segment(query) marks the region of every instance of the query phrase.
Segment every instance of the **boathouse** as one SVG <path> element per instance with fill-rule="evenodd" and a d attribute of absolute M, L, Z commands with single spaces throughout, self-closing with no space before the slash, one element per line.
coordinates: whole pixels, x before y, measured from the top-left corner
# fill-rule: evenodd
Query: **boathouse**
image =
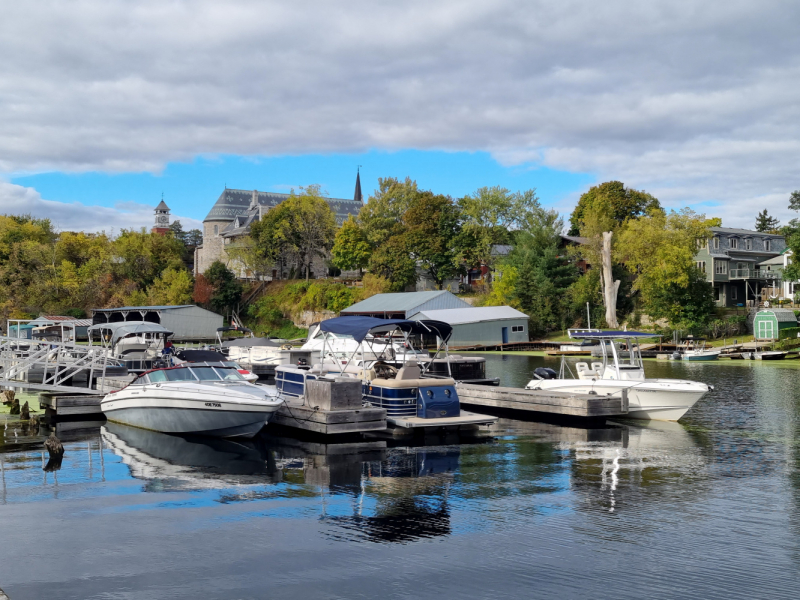
<path fill-rule="evenodd" d="M 798 327 L 798 320 L 793 310 L 789 309 L 774 308 L 761 310 L 756 314 L 753 324 L 753 331 L 755 339 L 760 341 L 775 340 L 779 339 L 782 330 Z"/>
<path fill-rule="evenodd" d="M 410 319 L 421 311 L 428 310 L 459 308 L 468 308 L 472 306 L 448 291 L 438 290 L 440 291 L 431 291 L 377 294 L 351 306 L 341 311 L 341 316 L 367 316 L 390 319 Z"/>
<path fill-rule="evenodd" d="M 453 329 L 449 342 L 449 347 L 465 347 L 479 345 L 487 345 L 529 341 L 528 334 L 528 316 L 521 312 L 509 306 L 477 307 L 468 306 L 464 308 L 429 310 L 422 310 L 412 317 L 413 321 L 426 319 L 442 321 L 451 325 Z"/>
<path fill-rule="evenodd" d="M 130 321 L 144 321 L 159 324 L 173 332 L 172 341 L 207 341 L 215 340 L 217 330 L 223 326 L 223 316 L 213 312 L 194 305 L 182 305 L 178 306 L 150 306 L 92 309 L 92 325 Z"/>

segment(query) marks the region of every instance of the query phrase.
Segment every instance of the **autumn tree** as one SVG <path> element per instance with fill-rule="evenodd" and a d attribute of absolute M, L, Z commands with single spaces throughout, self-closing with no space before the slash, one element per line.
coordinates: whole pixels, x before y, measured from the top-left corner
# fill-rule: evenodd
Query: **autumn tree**
<path fill-rule="evenodd" d="M 221 261 L 215 260 L 203 274 L 204 278 L 213 289 L 209 303 L 213 309 L 219 312 L 225 313 L 236 308 L 241 300 L 242 291 L 242 285 L 236 278 L 235 274 Z"/>
<path fill-rule="evenodd" d="M 368 263 L 373 251 L 372 247 L 368 241 L 365 232 L 354 217 L 350 215 L 337 232 L 331 252 L 333 264 L 343 270 L 351 270 L 358 269 L 361 274 Z"/>
<path fill-rule="evenodd" d="M 591 216 L 597 217 L 599 211 L 606 227 L 605 231 L 612 231 L 619 227 L 628 219 L 645 215 L 652 209 L 661 207 L 659 201 L 648 193 L 625 187 L 623 183 L 618 181 L 610 181 L 591 188 L 581 196 L 570 217 L 570 235 L 584 235 L 582 232 Z"/>

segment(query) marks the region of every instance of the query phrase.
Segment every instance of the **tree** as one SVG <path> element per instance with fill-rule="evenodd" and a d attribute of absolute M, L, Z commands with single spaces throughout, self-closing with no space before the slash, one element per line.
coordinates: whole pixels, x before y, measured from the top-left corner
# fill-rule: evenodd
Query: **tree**
<path fill-rule="evenodd" d="M 599 211 L 603 217 L 620 226 L 628 219 L 644 215 L 654 208 L 660 208 L 660 203 L 655 197 L 643 191 L 639 191 L 625 187 L 623 183 L 618 181 L 610 181 L 593 187 L 581 196 L 570 218 L 570 235 L 580 235 L 585 223 L 590 215 L 596 216 Z M 609 225 L 603 231 L 612 231 L 616 228 Z"/>
<path fill-rule="evenodd" d="M 800 190 L 797 190 L 791 193 L 790 198 L 789 208 L 796 211 L 800 211 Z"/>
<path fill-rule="evenodd" d="M 657 208 L 648 215 L 630 221 L 621 233 L 617 256 L 630 272 L 637 277 L 632 288 L 640 294 L 643 307 L 652 318 L 666 317 L 674 324 L 694 329 L 705 324 L 713 311 L 713 297 L 710 305 L 708 301 L 713 289 L 694 264 L 697 239 L 704 239 L 710 236 L 709 228 L 720 224 L 720 219 L 708 219 L 688 209 L 667 213 Z"/>
<path fill-rule="evenodd" d="M 120 277 L 131 280 L 142 290 L 150 286 L 161 274 L 167 267 L 179 270 L 184 268 L 182 258 L 185 249 L 183 243 L 172 236 L 149 233 L 142 229 L 140 231 L 123 229 L 120 236 L 113 243 L 115 270 Z"/>
<path fill-rule="evenodd" d="M 368 263 L 373 251 L 372 247 L 369 243 L 363 229 L 351 214 L 336 234 L 334 244 L 331 251 L 333 264 L 343 270 L 352 270 L 357 269 L 361 272 Z"/>
<path fill-rule="evenodd" d="M 210 300 L 210 304 L 213 309 L 224 313 L 237 307 L 241 299 L 242 291 L 242 285 L 236 278 L 234 273 L 223 263 L 218 260 L 212 263 L 203 275 L 206 281 L 212 286 L 213 290 Z"/>
<path fill-rule="evenodd" d="M 435 195 L 431 192 L 423 192 L 413 199 L 403 216 L 403 223 L 407 229 L 403 235 L 406 241 L 405 245 L 412 258 L 418 262 L 421 268 L 427 272 L 436 284 L 438 289 L 442 289 L 444 281 L 461 273 L 463 268 L 459 261 L 455 242 L 460 232 L 459 216 L 457 208 L 451 198 L 441 195 Z"/>
<path fill-rule="evenodd" d="M 769 215 L 766 208 L 760 212 L 756 218 L 755 227 L 756 231 L 767 233 L 777 233 L 781 224 L 778 219 Z"/>
<path fill-rule="evenodd" d="M 172 233 L 175 238 L 185 243 L 185 237 L 186 233 L 184 231 L 181 223 L 179 220 L 175 220 L 169 225 L 169 229 Z"/>
<path fill-rule="evenodd" d="M 190 304 L 192 300 L 192 294 L 194 283 L 191 276 L 187 270 L 181 269 L 167 268 L 147 291 L 148 301 L 153 305 L 165 305 L 176 306 Z"/>
<path fill-rule="evenodd" d="M 203 243 L 203 234 L 201 230 L 197 229 L 193 229 L 185 233 L 184 242 L 187 247 L 193 248 L 199 246 Z"/>
<path fill-rule="evenodd" d="M 421 193 L 416 182 L 407 177 L 402 183 L 397 178 L 379 178 L 379 189 L 370 197 L 364 207 L 359 211 L 358 222 L 362 228 L 366 238 L 373 248 L 377 248 L 388 240 L 392 236 L 403 232 L 402 217 L 413 201 Z"/>
<path fill-rule="evenodd" d="M 375 250 L 370 259 L 369 267 L 372 274 L 389 281 L 389 292 L 402 292 L 417 281 L 416 262 L 411 256 L 407 244 L 407 239 L 402 235 L 395 235 Z"/>

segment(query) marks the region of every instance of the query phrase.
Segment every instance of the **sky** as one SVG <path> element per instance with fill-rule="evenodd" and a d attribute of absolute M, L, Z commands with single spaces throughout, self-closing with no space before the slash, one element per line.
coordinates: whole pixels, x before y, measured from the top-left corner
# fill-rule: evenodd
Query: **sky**
<path fill-rule="evenodd" d="M 317 183 L 333 197 L 352 197 L 356 169 L 361 165 L 363 192 L 369 196 L 381 176 L 412 177 L 424 188 L 458 197 L 487 184 L 515 190 L 535 188 L 543 204 L 568 215 L 581 193 L 601 181 L 616 180 L 651 193 L 670 209 L 686 207 L 721 218 L 725 226 L 752 227 L 757 212 L 765 208 L 784 222 L 794 216 L 787 208 L 790 192 L 800 188 L 800 36 L 796 35 L 800 4 L 787 1 L 671 2 L 478 1 L 330 2 L 96 0 L 17 2 L 0 0 L 0 155 L 0 211 L 48 216 L 62 229 L 109 230 L 152 225 L 152 211 L 162 196 L 185 227 L 196 227 L 225 187 L 279 191 Z"/>

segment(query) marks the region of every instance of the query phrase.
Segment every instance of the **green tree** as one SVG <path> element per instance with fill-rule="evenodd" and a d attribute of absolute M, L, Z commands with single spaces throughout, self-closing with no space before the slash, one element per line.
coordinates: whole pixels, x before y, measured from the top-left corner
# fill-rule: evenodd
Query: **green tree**
<path fill-rule="evenodd" d="M 755 223 L 755 228 L 757 232 L 772 233 L 777 233 L 780 227 L 780 223 L 778 219 L 769 215 L 766 208 L 757 215 Z"/>
<path fill-rule="evenodd" d="M 242 289 L 242 285 L 236 278 L 234 273 L 221 261 L 217 260 L 212 263 L 203 275 L 206 281 L 211 285 L 213 290 L 210 300 L 210 304 L 213 309 L 224 314 L 225 313 L 236 308 L 241 301 Z"/>
<path fill-rule="evenodd" d="M 142 291 L 150 286 L 161 274 L 167 268 L 179 270 L 184 268 L 182 259 L 184 250 L 184 246 L 181 241 L 170 235 L 164 235 L 149 233 L 143 229 L 139 231 L 123 229 L 120 235 L 113 243 L 113 252 L 116 272 L 122 278 L 132 280 Z"/>
<path fill-rule="evenodd" d="M 405 236 L 401 235 L 395 235 L 388 240 L 374 251 L 370 260 L 369 267 L 372 274 L 388 281 L 389 285 L 388 291 L 395 292 L 402 292 L 417 281 L 416 261 L 411 257 Z"/>
<path fill-rule="evenodd" d="M 333 264 L 343 270 L 351 270 L 358 269 L 361 273 L 367 265 L 374 249 L 368 241 L 363 229 L 351 214 L 336 234 L 334 244 L 331 251 Z"/>
<path fill-rule="evenodd" d="M 368 201 L 360 211 L 358 221 L 364 232 L 365 237 L 374 249 L 387 242 L 389 238 L 404 231 L 402 218 L 414 199 L 418 197 L 421 192 L 418 188 L 417 183 L 408 177 L 402 182 L 394 178 L 379 178 L 379 189 L 369 197 Z"/>
<path fill-rule="evenodd" d="M 647 214 L 651 209 L 660 208 L 660 203 L 655 197 L 643 191 L 639 191 L 625 187 L 623 183 L 618 181 L 610 181 L 591 188 L 581 196 L 570 218 L 570 235 L 584 235 L 582 231 L 589 217 L 602 217 L 609 221 L 603 224 L 608 228 L 604 231 L 612 231 L 617 228 L 612 225 L 620 226 L 628 219 L 637 217 Z"/>
<path fill-rule="evenodd" d="M 436 284 L 438 289 L 442 289 L 444 281 L 461 273 L 463 268 L 459 260 L 456 242 L 460 232 L 459 214 L 457 208 L 451 198 L 441 195 L 435 195 L 431 192 L 422 192 L 412 200 L 403 217 L 405 245 L 411 256 L 429 275 Z"/>
<path fill-rule="evenodd" d="M 185 238 L 186 232 L 184 232 L 182 225 L 180 220 L 174 220 L 169 226 L 169 228 L 175 238 L 185 243 Z"/>
<path fill-rule="evenodd" d="M 193 280 L 189 272 L 184 269 L 167 268 L 155 282 L 150 287 L 147 291 L 148 301 L 153 305 L 169 305 L 174 306 L 192 304 L 192 295 L 194 284 Z"/>

